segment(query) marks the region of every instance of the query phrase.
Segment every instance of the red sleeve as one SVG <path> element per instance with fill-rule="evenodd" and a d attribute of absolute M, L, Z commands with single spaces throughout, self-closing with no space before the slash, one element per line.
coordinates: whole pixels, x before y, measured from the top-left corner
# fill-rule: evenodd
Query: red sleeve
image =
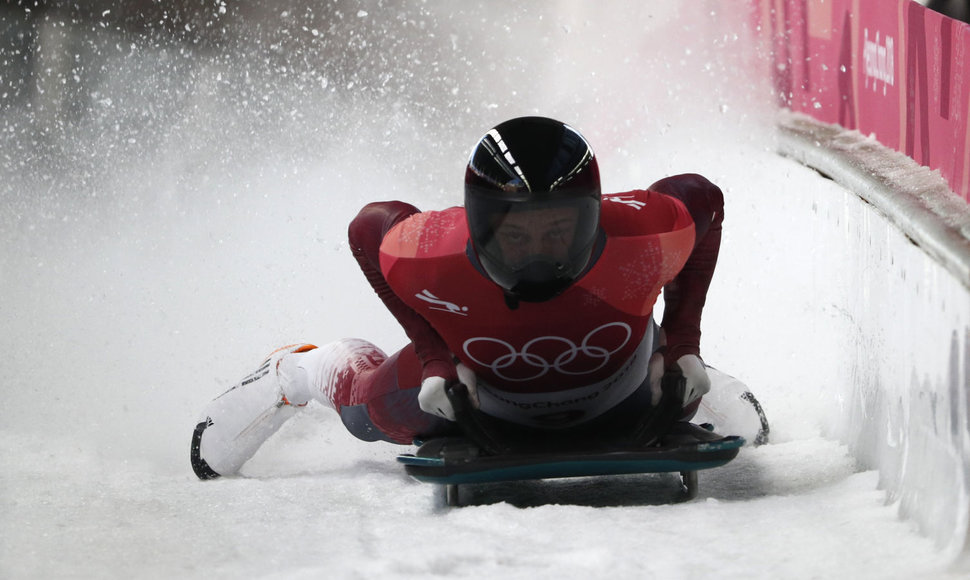
<path fill-rule="evenodd" d="M 422 377 L 439 376 L 454 380 L 458 380 L 452 354 L 442 339 L 426 320 L 408 306 L 393 292 L 380 269 L 380 247 L 385 235 L 393 226 L 419 211 L 415 206 L 397 201 L 368 203 L 358 214 L 349 226 L 349 239 L 352 252 L 370 284 L 386 306 L 402 326 L 405 332 L 412 342 L 416 352 L 423 365 Z"/>
<path fill-rule="evenodd" d="M 667 338 L 666 362 L 668 366 L 686 354 L 699 355 L 700 330 L 701 316 L 718 257 L 724 213 L 722 191 L 701 175 L 685 174 L 665 178 L 652 185 L 650 189 L 676 198 L 683 202 L 695 223 L 695 244 L 692 252 L 680 273 L 664 287 L 664 300 L 665 306 L 662 324 Z"/>

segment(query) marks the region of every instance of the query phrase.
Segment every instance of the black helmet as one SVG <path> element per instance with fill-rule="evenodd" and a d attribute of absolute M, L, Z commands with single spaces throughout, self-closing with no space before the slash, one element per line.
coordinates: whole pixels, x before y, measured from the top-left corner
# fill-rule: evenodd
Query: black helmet
<path fill-rule="evenodd" d="M 465 206 L 472 248 L 485 273 L 512 298 L 535 302 L 547 300 L 563 291 L 584 271 L 590 261 L 599 230 L 601 194 L 598 166 L 592 150 L 579 132 L 560 121 L 539 117 L 522 117 L 501 123 L 482 137 L 472 152 L 465 174 Z"/>

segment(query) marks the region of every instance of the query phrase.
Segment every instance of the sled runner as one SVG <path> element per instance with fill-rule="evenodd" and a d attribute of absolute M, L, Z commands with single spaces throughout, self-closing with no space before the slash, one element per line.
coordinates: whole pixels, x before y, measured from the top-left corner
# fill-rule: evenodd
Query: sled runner
<path fill-rule="evenodd" d="M 464 433 L 459 436 L 436 438 L 420 443 L 416 453 L 398 456 L 408 474 L 419 481 L 445 486 L 445 502 L 451 506 L 460 505 L 458 485 L 482 483 L 576 477 L 675 472 L 682 476 L 681 497 L 686 500 L 695 497 L 698 490 L 697 471 L 723 466 L 734 459 L 745 442 L 744 437 L 719 435 L 710 428 L 676 420 L 680 413 L 679 389 L 683 389 L 683 377 L 678 374 L 664 376 L 663 395 L 657 411 L 625 436 L 599 439 L 587 433 L 543 433 L 512 425 L 487 416 L 472 408 L 465 386 L 459 384 L 449 387 L 448 395 L 455 408 L 457 422 Z"/>

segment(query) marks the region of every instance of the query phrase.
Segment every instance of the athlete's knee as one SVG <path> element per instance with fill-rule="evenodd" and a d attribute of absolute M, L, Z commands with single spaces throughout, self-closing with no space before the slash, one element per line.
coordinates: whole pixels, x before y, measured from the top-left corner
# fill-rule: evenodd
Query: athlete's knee
<path fill-rule="evenodd" d="M 450 431 L 452 424 L 444 419 L 410 408 L 403 413 L 399 412 L 390 417 L 384 405 L 357 404 L 340 408 L 340 417 L 347 431 L 358 439 L 369 442 L 382 441 L 405 445 L 413 443 L 417 439 L 440 435 Z"/>
<path fill-rule="evenodd" d="M 400 444 L 410 444 L 416 439 L 439 435 L 449 431 L 454 424 L 446 420 L 421 410 L 417 400 L 418 388 L 401 389 L 385 385 L 378 390 L 382 393 L 355 404 L 341 406 L 339 411 L 343 424 L 352 435 L 364 441 L 384 441 Z"/>
<path fill-rule="evenodd" d="M 410 441 L 397 441 L 393 439 L 378 428 L 371 419 L 366 404 L 344 406 L 340 410 L 340 416 L 343 423 L 348 432 L 358 439 L 369 442 L 382 441 L 405 444 L 412 442 Z"/>

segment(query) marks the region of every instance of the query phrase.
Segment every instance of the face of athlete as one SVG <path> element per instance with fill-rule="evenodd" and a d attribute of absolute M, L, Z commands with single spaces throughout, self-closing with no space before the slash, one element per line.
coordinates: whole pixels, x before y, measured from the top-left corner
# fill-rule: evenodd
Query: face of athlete
<path fill-rule="evenodd" d="M 531 257 L 539 256 L 562 262 L 568 259 L 578 220 L 578 208 L 560 207 L 547 209 L 512 212 L 505 214 L 495 228 L 495 238 L 507 264 L 514 268 L 522 267 Z"/>

